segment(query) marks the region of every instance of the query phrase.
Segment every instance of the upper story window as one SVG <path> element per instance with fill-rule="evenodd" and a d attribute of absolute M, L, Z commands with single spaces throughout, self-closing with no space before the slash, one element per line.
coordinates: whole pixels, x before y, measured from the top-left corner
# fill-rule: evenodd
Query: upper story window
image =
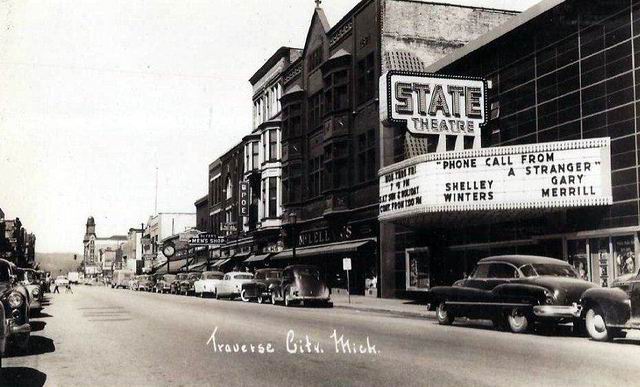
<path fill-rule="evenodd" d="M 225 198 L 228 199 L 232 198 L 233 190 L 233 184 L 230 176 L 228 177 L 227 178 L 226 190 L 226 194 Z"/>
<path fill-rule="evenodd" d="M 322 154 L 308 161 L 309 183 L 308 187 L 309 191 L 309 198 L 313 198 L 320 195 L 322 191 L 322 174 L 324 158 Z"/>
<path fill-rule="evenodd" d="M 252 166 L 254 169 L 258 168 L 259 164 L 259 144 L 256 140 L 255 142 L 251 143 L 251 154 Z"/>
<path fill-rule="evenodd" d="M 322 62 L 323 53 L 323 49 L 322 45 L 312 51 L 310 55 L 308 57 L 308 62 L 307 66 L 308 71 L 311 71 L 319 66 Z"/>
<path fill-rule="evenodd" d="M 279 160 L 278 144 L 279 146 L 278 133 L 278 129 L 273 128 L 267 130 L 262 134 L 263 152 L 263 162 L 271 162 Z"/>
<path fill-rule="evenodd" d="M 347 70 L 341 70 L 330 73 L 324 78 L 325 86 L 325 108 L 327 112 L 349 108 L 349 97 L 348 88 L 349 78 Z"/>
<path fill-rule="evenodd" d="M 376 79 L 375 76 L 375 53 L 372 52 L 358 62 L 357 67 L 358 72 L 357 76 L 358 100 L 358 105 L 366 102 L 375 96 Z"/>
<path fill-rule="evenodd" d="M 323 97 L 322 93 L 318 92 L 309 98 L 309 129 L 312 130 L 318 127 L 321 123 L 324 108 Z"/>

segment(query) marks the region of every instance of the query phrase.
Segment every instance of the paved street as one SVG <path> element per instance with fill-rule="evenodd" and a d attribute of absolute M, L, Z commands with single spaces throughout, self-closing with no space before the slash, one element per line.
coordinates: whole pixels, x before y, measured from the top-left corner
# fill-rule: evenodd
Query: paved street
<path fill-rule="evenodd" d="M 484 325 L 441 327 L 432 319 L 404 317 L 348 309 L 294 308 L 190 297 L 144 293 L 100 287 L 75 286 L 73 294 L 50 294 L 51 302 L 42 318 L 35 319 L 30 354 L 3 358 L 5 384 L 18 378 L 52 386 L 89 385 L 437 385 L 511 386 L 516 385 L 635 385 L 640 371 L 640 340 L 632 339 L 614 343 L 598 343 L 561 332 L 555 336 L 519 335 L 494 331 Z M 341 347 L 337 354 L 333 331 L 366 354 L 349 353 Z M 291 355 L 287 350 L 287 334 L 290 329 L 295 335 L 288 348 L 299 352 Z M 305 334 L 311 339 L 311 346 L 306 345 Z M 216 327 L 215 346 L 211 337 Z"/>

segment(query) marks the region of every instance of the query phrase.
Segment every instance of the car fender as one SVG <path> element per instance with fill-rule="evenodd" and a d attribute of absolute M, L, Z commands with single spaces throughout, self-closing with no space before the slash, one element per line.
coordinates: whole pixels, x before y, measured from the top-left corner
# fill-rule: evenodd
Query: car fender
<path fill-rule="evenodd" d="M 631 313 L 629 301 L 629 296 L 623 290 L 616 288 L 593 288 L 585 291 L 582 296 L 580 302 L 583 308 L 583 317 L 590 308 L 595 307 L 599 307 L 602 314 L 605 320 L 606 324 L 619 325 L 623 325 L 629 320 Z"/>

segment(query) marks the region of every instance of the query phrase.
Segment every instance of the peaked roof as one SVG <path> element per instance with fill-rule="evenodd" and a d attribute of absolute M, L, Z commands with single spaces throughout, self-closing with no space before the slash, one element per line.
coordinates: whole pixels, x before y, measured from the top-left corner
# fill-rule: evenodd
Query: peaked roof
<path fill-rule="evenodd" d="M 326 35 L 330 29 L 330 25 L 326 16 L 323 9 L 319 7 L 316 7 L 309 26 L 305 40 L 303 52 L 306 52 L 311 34 L 311 32 L 315 22 L 318 21 L 321 25 L 325 34 Z"/>

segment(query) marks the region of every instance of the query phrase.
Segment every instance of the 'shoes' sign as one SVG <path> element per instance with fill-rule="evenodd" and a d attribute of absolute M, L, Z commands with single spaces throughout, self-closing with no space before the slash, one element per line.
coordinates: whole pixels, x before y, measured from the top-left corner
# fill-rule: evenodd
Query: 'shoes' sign
<path fill-rule="evenodd" d="M 406 123 L 408 131 L 418 134 L 441 134 L 475 136 L 480 136 L 480 126 L 485 124 L 487 118 L 486 105 L 486 81 L 479 78 L 437 75 L 439 74 L 391 71 L 383 75 L 380 80 L 381 112 L 382 120 L 399 123 Z"/>
<path fill-rule="evenodd" d="M 609 138 L 592 139 L 523 145 L 421 155 L 387 167 L 380 171 L 380 220 L 399 218 L 418 213 L 458 211 L 502 210 L 586 206 L 612 204 Z"/>

